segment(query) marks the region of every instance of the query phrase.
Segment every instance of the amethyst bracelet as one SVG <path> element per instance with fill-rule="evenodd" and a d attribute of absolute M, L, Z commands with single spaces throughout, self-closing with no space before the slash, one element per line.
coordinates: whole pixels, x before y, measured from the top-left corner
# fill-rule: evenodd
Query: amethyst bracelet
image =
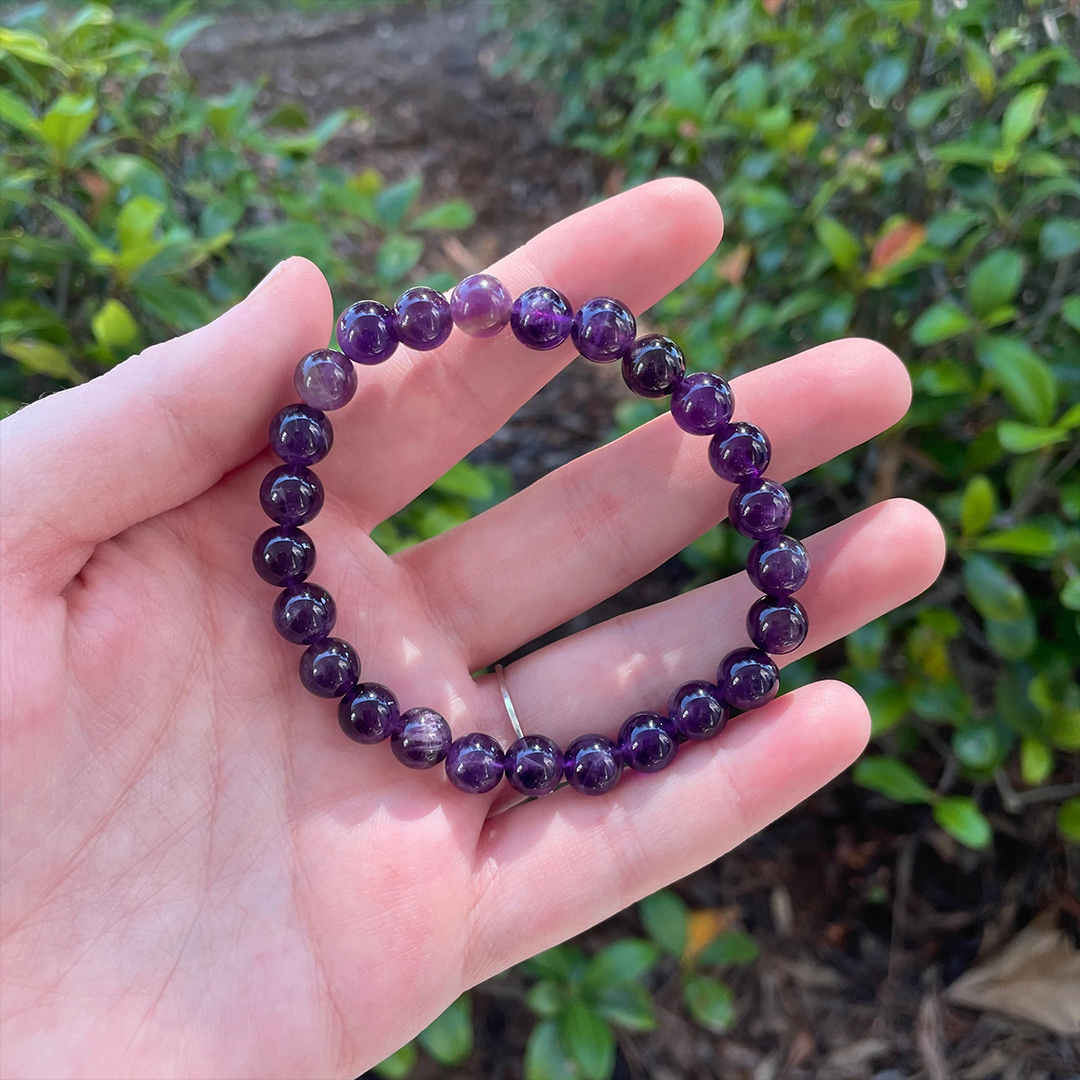
<path fill-rule="evenodd" d="M 339 699 L 338 718 L 345 735 L 362 744 L 390 739 L 393 754 L 407 767 L 426 770 L 443 762 L 450 781 L 465 793 L 489 793 L 504 779 L 523 796 L 543 796 L 565 780 L 581 793 L 599 795 L 612 789 L 626 767 L 644 773 L 661 771 L 673 762 L 682 741 L 711 739 L 724 729 L 733 710 L 747 711 L 766 704 L 779 692 L 779 670 L 770 655 L 789 653 L 806 640 L 807 612 L 792 595 L 807 581 L 810 560 L 802 543 L 783 533 L 791 517 L 791 498 L 783 486 L 763 476 L 772 456 L 766 433 L 747 421 L 733 422 L 734 398 L 728 382 L 709 372 L 687 374 L 683 351 L 668 337 L 652 334 L 636 337 L 635 317 L 623 303 L 608 297 L 591 298 L 575 312 L 563 294 L 547 286 L 531 287 L 514 300 L 503 284 L 489 274 L 476 274 L 457 284 L 449 299 L 428 287 L 409 288 L 389 307 L 368 299 L 349 306 L 338 319 L 337 339 L 341 352 L 322 348 L 300 359 L 293 382 L 302 401 L 282 408 L 269 423 L 270 445 L 284 464 L 269 471 L 260 488 L 261 506 L 276 524 L 260 535 L 253 548 L 254 568 L 265 581 L 282 589 L 273 605 L 273 625 L 286 640 L 306 646 L 299 665 L 301 682 L 314 695 Z M 620 361 L 625 384 L 638 395 L 654 398 L 670 395 L 673 420 L 687 433 L 711 436 L 707 458 L 717 475 L 735 485 L 729 500 L 728 519 L 739 532 L 756 541 L 748 556 L 747 576 L 763 594 L 749 609 L 746 626 L 751 646 L 735 649 L 720 661 L 715 682 L 690 681 L 672 692 L 666 713 L 638 712 L 624 721 L 615 740 L 596 733 L 576 738 L 564 751 L 545 735 L 524 735 L 504 751 L 492 736 L 476 731 L 454 739 L 446 720 L 431 708 L 419 707 L 402 712 L 394 694 L 380 683 L 360 682 L 361 662 L 349 642 L 332 636 L 337 608 L 328 590 L 307 580 L 315 564 L 315 546 L 303 527 L 319 513 L 324 499 L 323 485 L 312 468 L 330 452 L 334 431 L 325 413 L 348 404 L 357 389 L 356 365 L 381 364 L 401 345 L 425 352 L 445 342 L 454 326 L 473 337 L 492 337 L 508 325 L 521 344 L 536 350 L 554 349 L 570 337 L 582 357 L 601 363 Z"/>

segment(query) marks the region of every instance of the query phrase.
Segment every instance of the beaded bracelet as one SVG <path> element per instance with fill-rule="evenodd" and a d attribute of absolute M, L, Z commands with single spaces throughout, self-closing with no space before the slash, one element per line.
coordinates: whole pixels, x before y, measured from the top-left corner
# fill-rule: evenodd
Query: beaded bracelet
<path fill-rule="evenodd" d="M 804 641 L 808 627 L 807 611 L 792 596 L 807 580 L 810 560 L 801 542 L 783 534 L 792 513 L 787 489 L 763 475 L 772 455 L 768 437 L 752 423 L 731 421 L 735 401 L 728 382 L 709 372 L 686 374 L 683 352 L 672 339 L 654 333 L 637 338 L 635 317 L 623 303 L 605 296 L 589 300 L 575 313 L 563 294 L 545 285 L 529 288 L 514 301 L 503 284 L 489 274 L 476 274 L 458 283 L 448 300 L 430 287 L 410 287 L 391 308 L 370 299 L 353 304 L 342 313 L 336 327 L 340 352 L 322 348 L 300 359 L 293 381 L 302 401 L 279 410 L 269 425 L 270 444 L 284 464 L 270 471 L 260 486 L 260 504 L 277 525 L 263 532 L 253 547 L 253 565 L 264 580 L 283 589 L 273 604 L 273 625 L 286 640 L 306 646 L 299 665 L 301 682 L 315 695 L 341 698 L 337 715 L 343 732 L 356 742 L 371 744 L 389 737 L 395 757 L 410 769 L 428 769 L 443 761 L 451 783 L 466 793 L 493 791 L 504 775 L 513 789 L 529 797 L 548 794 L 565 779 L 578 792 L 597 796 L 613 789 L 625 767 L 651 774 L 670 766 L 682 741 L 712 739 L 726 726 L 731 711 L 762 707 L 779 692 L 779 672 L 770 655 L 791 652 Z M 648 399 L 670 395 L 672 418 L 687 433 L 711 436 L 707 457 L 714 472 L 735 485 L 728 506 L 729 520 L 739 532 L 755 540 L 746 564 L 749 578 L 763 594 L 749 609 L 746 624 L 752 647 L 735 648 L 719 664 L 716 683 L 692 681 L 679 686 L 670 697 L 667 714 L 640 711 L 625 720 L 615 741 L 601 734 L 583 734 L 563 752 L 550 738 L 536 733 L 520 737 L 504 751 L 492 736 L 477 731 L 453 739 L 447 720 L 428 707 L 400 711 L 396 696 L 382 684 L 360 681 L 360 660 L 350 643 L 330 635 L 336 620 L 335 602 L 326 589 L 307 580 L 316 560 L 312 539 L 299 527 L 316 517 L 325 499 L 322 483 L 310 468 L 330 452 L 334 433 L 325 412 L 344 406 L 356 392 L 355 366 L 383 363 L 402 345 L 421 352 L 441 346 L 454 326 L 473 337 L 491 337 L 508 325 L 520 343 L 536 351 L 557 348 L 569 335 L 581 356 L 599 363 L 620 361 L 626 385 Z"/>

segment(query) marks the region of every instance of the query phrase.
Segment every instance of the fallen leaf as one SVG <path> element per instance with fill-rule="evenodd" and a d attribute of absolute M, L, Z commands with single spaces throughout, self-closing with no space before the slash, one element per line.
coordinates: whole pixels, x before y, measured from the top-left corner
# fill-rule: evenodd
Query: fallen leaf
<path fill-rule="evenodd" d="M 879 238 L 871 252 L 871 270 L 883 270 L 909 257 L 922 246 L 926 236 L 926 228 L 922 225 L 906 219 L 898 222 Z"/>
<path fill-rule="evenodd" d="M 705 908 L 693 910 L 689 915 L 687 925 L 687 936 L 681 959 L 684 965 L 691 966 L 703 950 L 720 934 L 734 927 L 742 914 L 737 906 L 728 906 L 721 908 Z"/>
<path fill-rule="evenodd" d="M 748 267 L 751 253 L 751 248 L 749 244 L 741 241 L 727 257 L 722 260 L 717 268 L 718 276 L 727 281 L 733 286 L 737 285 L 742 281 Z"/>

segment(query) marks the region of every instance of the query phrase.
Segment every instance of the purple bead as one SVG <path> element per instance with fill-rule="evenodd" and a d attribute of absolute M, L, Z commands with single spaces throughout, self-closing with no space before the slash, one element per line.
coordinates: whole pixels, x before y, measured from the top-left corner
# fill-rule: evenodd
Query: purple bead
<path fill-rule="evenodd" d="M 304 466 L 281 465 L 271 470 L 264 479 L 260 487 L 260 501 L 265 513 L 273 520 L 283 525 L 299 525 L 312 520 L 321 510 L 324 499 L 323 487 L 317 475 Z"/>
<path fill-rule="evenodd" d="M 323 459 L 333 445 L 333 430 L 329 420 L 322 411 L 302 403 L 287 405 L 275 415 L 269 426 L 269 436 L 271 448 L 287 464 L 310 466 Z"/>
<path fill-rule="evenodd" d="M 620 301 L 607 297 L 599 297 L 587 301 L 574 315 L 571 328 L 572 339 L 580 354 L 588 360 L 604 363 L 619 360 L 631 349 L 636 331 L 636 323 L 633 314 Z"/>
<path fill-rule="evenodd" d="M 339 346 L 344 354 L 355 363 L 374 365 L 385 361 L 394 353 L 398 344 L 392 325 L 392 311 L 382 303 L 372 300 L 362 300 L 345 309 L 338 320 L 336 335 Z"/>
<path fill-rule="evenodd" d="M 660 771 L 672 763 L 678 751 L 678 738 L 674 725 L 668 717 L 657 713 L 640 712 L 628 718 L 621 726 L 618 737 L 618 747 L 622 762 L 638 772 L 651 773 Z"/>
<path fill-rule="evenodd" d="M 385 686 L 372 682 L 356 684 L 340 701 L 338 711 L 338 718 L 341 729 L 350 739 L 363 744 L 374 744 L 390 736 L 399 719 L 399 706 L 395 695 Z"/>
<path fill-rule="evenodd" d="M 450 306 L 453 323 L 469 336 L 484 338 L 496 335 L 509 322 L 513 301 L 511 295 L 501 281 L 485 272 L 464 278 L 454 289 L 450 298 Z"/>
<path fill-rule="evenodd" d="M 750 550 L 747 561 L 747 573 L 751 582 L 764 593 L 772 595 L 784 595 L 796 592 L 806 583 L 810 568 L 810 561 L 806 548 L 797 540 L 785 534 L 772 539 L 758 541 Z"/>
<path fill-rule="evenodd" d="M 541 735 L 527 735 L 512 744 L 505 753 L 505 770 L 508 782 L 512 788 L 525 795 L 536 797 L 548 794 L 556 789 L 563 778 L 563 758 L 559 747 L 550 739 Z"/>
<path fill-rule="evenodd" d="M 720 687 L 703 680 L 695 680 L 682 685 L 673 692 L 669 700 L 669 717 L 678 733 L 688 739 L 705 740 L 717 735 L 725 727 L 729 717 L 728 707 Z"/>
<path fill-rule="evenodd" d="M 316 561 L 316 551 L 311 538 L 301 529 L 289 526 L 278 526 L 267 529 L 260 535 L 253 546 L 252 559 L 256 571 L 263 580 L 278 587 L 284 587 L 300 583 L 310 575 Z"/>
<path fill-rule="evenodd" d="M 768 479 L 760 478 L 742 484 L 733 490 L 729 499 L 728 516 L 733 527 L 742 534 L 756 540 L 764 540 L 779 536 L 790 522 L 792 507 L 790 495 L 782 485 Z"/>
<path fill-rule="evenodd" d="M 435 711 L 427 708 L 412 708 L 401 715 L 391 735 L 391 747 L 394 754 L 401 763 L 412 769 L 425 769 L 433 767 L 445 759 L 452 741 L 451 731 L 445 719 Z"/>
<path fill-rule="evenodd" d="M 672 416 L 679 427 L 690 434 L 701 435 L 712 435 L 729 422 L 734 409 L 734 398 L 729 384 L 722 377 L 710 372 L 696 372 L 682 378 L 673 389 L 670 408 Z"/>
<path fill-rule="evenodd" d="M 756 648 L 741 648 L 729 653 L 718 667 L 717 682 L 723 689 L 727 703 L 734 709 L 749 710 L 762 706 L 776 696 L 779 688 L 779 674 L 777 666 L 766 653 Z"/>
<path fill-rule="evenodd" d="M 504 776 L 504 754 L 496 740 L 486 733 L 474 732 L 459 738 L 452 743 L 446 756 L 445 767 L 450 781 L 461 791 L 472 794 L 482 794 L 492 791 Z"/>
<path fill-rule="evenodd" d="M 618 781 L 622 771 L 622 765 L 617 747 L 609 738 L 598 734 L 587 734 L 578 738 L 567 748 L 564 768 L 566 779 L 575 790 L 587 795 L 601 795 L 612 789 Z"/>
<path fill-rule="evenodd" d="M 354 366 L 342 353 L 328 349 L 320 349 L 312 352 L 299 361 L 294 374 L 294 388 L 305 403 L 318 410 L 331 411 L 342 407 L 352 399 L 357 387 L 357 378 Z"/>
<path fill-rule="evenodd" d="M 573 318 L 573 310 L 565 296 L 557 290 L 542 285 L 527 290 L 518 297 L 511 310 L 510 325 L 515 336 L 521 343 L 534 350 L 549 350 L 561 345 L 570 334 Z"/>
<path fill-rule="evenodd" d="M 332 629 L 336 620 L 336 605 L 328 591 L 321 586 L 308 582 L 284 588 L 275 600 L 272 611 L 272 617 L 275 628 L 286 640 L 298 644 L 310 645 L 327 637 Z"/>
<path fill-rule="evenodd" d="M 795 598 L 767 595 L 758 599 L 749 609 L 746 622 L 748 635 L 755 646 L 767 653 L 776 655 L 791 652 L 802 644 L 808 633 L 808 617 L 804 608 Z"/>
<path fill-rule="evenodd" d="M 671 339 L 663 335 L 649 334 L 637 339 L 622 362 L 622 372 L 625 383 L 635 393 L 646 398 L 658 398 L 668 395 L 685 374 L 685 359 L 679 346 Z"/>
<path fill-rule="evenodd" d="M 449 336 L 453 325 L 450 304 L 442 294 L 428 287 L 418 286 L 407 289 L 396 299 L 391 317 L 391 325 L 398 340 L 405 346 L 418 351 L 429 351 L 443 344 Z"/>
<path fill-rule="evenodd" d="M 302 683 L 313 694 L 324 697 L 339 697 L 347 693 L 357 682 L 360 672 L 360 661 L 353 647 L 345 640 L 334 638 L 326 638 L 309 646 L 301 656 L 299 670 Z"/>
<path fill-rule="evenodd" d="M 736 484 L 761 477 L 771 460 L 771 445 L 765 433 L 754 425 L 744 422 L 724 425 L 711 439 L 708 450 L 709 463 L 716 474 L 729 482 Z"/>

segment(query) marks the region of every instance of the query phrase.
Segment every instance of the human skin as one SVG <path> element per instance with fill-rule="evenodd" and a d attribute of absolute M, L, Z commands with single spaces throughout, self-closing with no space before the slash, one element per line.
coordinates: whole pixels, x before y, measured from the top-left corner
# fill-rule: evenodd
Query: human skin
<path fill-rule="evenodd" d="M 274 634 L 268 612 L 275 593 L 250 567 L 251 542 L 268 524 L 257 503 L 259 481 L 274 462 L 266 446 L 268 418 L 297 395 L 290 384 L 296 360 L 331 337 L 332 297 L 318 269 L 298 257 L 282 264 L 245 300 L 205 329 L 150 348 L 94 381 L 35 402 L 0 424 L 0 857 L 0 1073 L 2 1077 L 351 1077 L 390 1054 L 468 988 L 721 856 L 823 784 L 857 757 L 869 735 L 867 709 L 852 688 L 829 680 L 807 685 L 733 721 L 719 739 L 690 746 L 659 776 L 628 775 L 610 795 L 588 799 L 568 790 L 506 810 L 507 786 L 486 797 L 457 793 L 441 770 L 402 770 L 385 744 L 360 747 L 341 736 L 331 703 L 306 694 L 297 677 L 298 650 Z M 391 559 L 367 535 L 482 441 L 574 356 L 572 345 L 533 354 L 506 333 L 483 341 L 455 333 L 441 349 L 360 369 L 353 402 L 333 415 L 335 448 L 317 468 L 329 497 L 309 529 L 320 552 L 313 577 L 338 599 L 338 633 L 358 647 L 366 678 L 393 686 L 405 708 L 423 704 L 441 711 L 457 734 L 484 729 L 506 743 L 511 734 L 494 677 L 470 675 L 645 574 L 723 518 L 730 488 L 708 469 L 705 440 L 681 432 L 667 415 L 569 464 L 481 516 Z M 659 706 L 680 681 L 713 677 L 718 659 L 745 641 L 744 614 L 756 593 L 742 573 L 558 641 L 509 666 L 506 676 L 522 723 L 565 744 L 585 730 L 612 733 L 629 713 Z M 491 268 L 515 295 L 533 283 L 555 284 L 576 304 L 595 294 L 619 296 L 639 313 L 688 276 L 714 251 L 723 230 L 720 209 L 704 187 L 674 178 L 652 182 L 564 220 Z M 775 447 L 770 476 L 786 481 L 899 421 L 911 394 L 902 362 L 872 341 L 845 339 L 734 379 L 737 417 L 763 426 Z M 808 538 L 813 573 L 799 596 L 811 616 L 809 640 L 783 664 L 838 638 L 925 590 L 942 566 L 943 539 L 935 519 L 917 503 L 890 499 Z"/>

